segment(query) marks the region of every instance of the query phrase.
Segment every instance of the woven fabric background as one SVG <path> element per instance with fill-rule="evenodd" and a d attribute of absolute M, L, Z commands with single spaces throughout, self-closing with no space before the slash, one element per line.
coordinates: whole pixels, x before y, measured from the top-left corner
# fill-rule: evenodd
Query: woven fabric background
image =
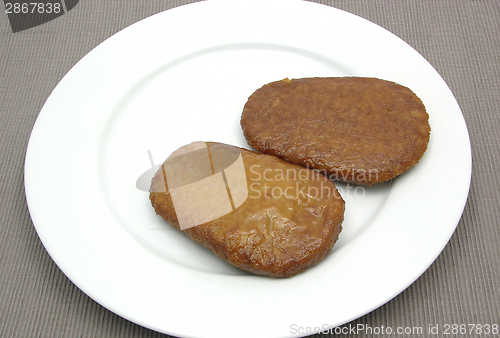
<path fill-rule="evenodd" d="M 416 282 L 394 299 L 376 310 L 354 321 L 351 325 L 363 324 L 373 327 L 404 327 L 452 324 L 500 324 L 500 195 L 499 179 L 500 157 L 500 2 L 496 0 L 324 0 L 318 2 L 347 11 L 372 21 L 397 35 L 423 55 L 442 76 L 453 92 L 463 112 L 471 138 L 473 161 L 472 181 L 468 201 L 457 229 L 446 248 L 432 265 Z M 50 22 L 21 32 L 13 33 L 3 6 L 0 15 L 0 309 L 0 337 L 168 337 L 132 323 L 103 308 L 83 293 L 65 277 L 46 252 L 34 229 L 25 200 L 23 177 L 25 153 L 32 127 L 44 103 L 61 78 L 89 51 L 116 32 L 148 16 L 192 1 L 155 0 L 111 1 L 84 0 L 66 14 Z M 393 337 L 398 335 L 372 334 L 365 337 Z M 458 337 L 473 337 L 477 335 L 467 333 Z M 317 337 L 334 336 L 317 333 Z M 482 337 L 495 337 L 483 333 Z M 337 337 L 352 337 L 348 334 Z"/>

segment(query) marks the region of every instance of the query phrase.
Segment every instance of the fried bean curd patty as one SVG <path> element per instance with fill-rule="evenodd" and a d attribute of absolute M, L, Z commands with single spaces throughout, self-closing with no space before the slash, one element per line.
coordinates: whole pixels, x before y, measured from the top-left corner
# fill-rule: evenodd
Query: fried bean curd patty
<path fill-rule="evenodd" d="M 164 162 L 152 180 L 150 191 L 150 201 L 156 212 L 170 224 L 232 265 L 253 274 L 274 277 L 290 277 L 320 262 L 329 254 L 340 233 L 344 215 L 345 203 L 332 182 L 316 171 L 286 162 L 274 156 L 262 154 L 221 143 L 195 142 L 176 151 Z"/>
<path fill-rule="evenodd" d="M 286 79 L 264 85 L 250 96 L 244 107 L 241 119 L 241 125 L 247 142 L 258 151 L 277 156 L 290 162 L 318 170 L 332 179 L 364 185 L 370 185 L 390 180 L 408 170 L 420 160 L 427 148 L 430 136 L 429 117 L 422 102 L 410 89 L 395 83 L 374 78 L 348 77 L 320 78 Z"/>

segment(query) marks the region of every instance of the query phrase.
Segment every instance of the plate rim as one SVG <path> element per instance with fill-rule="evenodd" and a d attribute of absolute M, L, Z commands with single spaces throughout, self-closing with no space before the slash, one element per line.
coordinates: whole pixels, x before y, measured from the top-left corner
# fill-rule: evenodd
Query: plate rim
<path fill-rule="evenodd" d="M 229 2 L 220 0 L 209 0 L 211 1 L 198 2 L 177 7 L 154 15 L 138 22 L 113 35 L 91 51 L 70 70 L 56 87 L 43 107 L 38 118 L 33 128 L 32 136 L 35 135 L 32 142 L 32 137 L 30 137 L 25 162 L 25 190 L 30 214 L 34 213 L 32 217 L 35 228 L 45 247 L 54 261 L 67 276 L 73 274 L 70 272 L 66 273 L 69 269 L 54 250 L 51 248 L 51 244 L 45 244 L 54 241 L 46 237 L 46 231 L 43 224 L 47 222 L 44 218 L 46 215 L 40 216 L 39 206 L 40 202 L 35 199 L 39 197 L 34 197 L 33 186 L 34 186 L 33 176 L 36 171 L 33 166 L 34 161 L 40 161 L 39 155 L 32 152 L 37 151 L 33 142 L 36 142 L 37 133 L 40 133 L 40 125 L 39 121 L 43 119 L 57 102 L 54 102 L 54 97 L 57 98 L 60 90 L 60 83 L 63 87 L 67 81 L 68 75 L 73 73 L 74 69 L 78 69 L 84 62 L 109 44 L 109 41 L 123 43 L 122 40 L 128 33 L 133 31 L 135 26 L 139 24 L 144 26 L 145 21 L 155 17 L 168 15 L 171 17 L 178 13 L 196 11 L 202 7 L 208 8 L 214 6 L 220 9 L 229 4 Z M 413 276 L 413 281 L 401 289 L 395 290 L 383 300 L 372 303 L 371 308 L 365 310 L 354 316 L 344 324 L 351 320 L 358 318 L 370 312 L 389 301 L 410 285 L 428 268 L 439 255 L 451 237 L 457 226 L 466 203 L 470 184 L 472 166 L 470 142 L 463 116 L 461 116 L 463 123 L 461 127 L 465 129 L 467 137 L 465 141 L 468 145 L 468 151 L 460 156 L 469 157 L 466 161 L 469 167 L 464 169 L 466 179 L 462 183 L 462 189 L 467 191 L 460 202 L 460 213 L 456 212 L 453 222 L 456 225 L 448 230 L 446 243 L 440 248 L 436 249 L 434 260 L 425 263 L 428 264 L 426 268 Z M 187 332 L 170 332 L 166 327 L 158 327 L 147 322 L 140 318 L 135 317 L 126 311 L 121 311 L 120 307 L 113 306 L 114 298 L 111 301 L 103 299 L 103 294 L 93 292 L 92 288 L 96 285 L 91 283 L 91 286 L 83 285 L 81 281 L 74 281 L 71 277 L 70 280 L 94 300 L 112 311 L 129 320 L 138 324 L 164 333 L 178 335 L 185 335 Z M 301 7 L 302 5 L 316 7 L 326 11 L 341 13 L 345 15 L 366 21 L 371 25 L 379 26 L 355 15 L 329 6 L 294 0 L 296 1 L 275 1 L 269 2 L 259 1 L 255 1 L 253 6 L 270 6 L 271 2 L 273 6 L 286 5 L 295 8 Z M 390 32 L 386 31 L 392 36 L 391 39 L 395 38 L 409 47 L 422 58 L 417 52 L 403 41 Z M 436 73 L 443 83 L 451 96 L 454 96 L 437 72 Z M 456 106 L 455 109 L 461 110 L 455 99 Z M 64 238 L 64 234 L 60 234 L 58 239 Z M 262 336 L 266 336 L 266 333 L 260 332 Z M 131 243 L 124 238 L 123 238 L 124 242 Z M 45 172 L 45 175 L 50 175 L 50 172 Z M 42 207 L 47 207 L 44 202 Z M 208 329 L 204 331 L 209 334 Z M 233 4 L 231 6 L 241 6 Z M 187 335 L 192 335 L 192 333 L 187 333 Z M 428 65 L 435 71 L 430 64 Z M 153 261 L 155 258 L 150 257 Z M 238 3 L 243 5 L 243 2 Z M 257 284 L 262 284 L 258 281 Z M 78 279 L 78 277 L 73 278 Z"/>

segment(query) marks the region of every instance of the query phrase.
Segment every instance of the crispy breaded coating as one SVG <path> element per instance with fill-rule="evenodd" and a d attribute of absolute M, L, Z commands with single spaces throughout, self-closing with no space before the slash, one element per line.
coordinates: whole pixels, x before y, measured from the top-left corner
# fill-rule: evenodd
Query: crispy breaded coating
<path fill-rule="evenodd" d="M 157 214 L 195 241 L 205 246 L 222 259 L 236 267 L 254 274 L 273 277 L 289 277 L 301 272 L 323 260 L 330 252 L 339 235 L 344 215 L 345 203 L 332 182 L 318 172 L 286 162 L 276 157 L 218 143 L 207 142 L 205 147 L 196 141 L 196 146 L 188 145 L 187 151 L 176 151 L 174 156 L 167 159 L 153 178 L 150 191 L 150 200 Z M 244 167 L 243 172 L 236 172 Z"/>
<path fill-rule="evenodd" d="M 241 124 L 245 137 L 250 145 L 258 151 L 276 156 L 290 162 L 318 170 L 332 179 L 364 185 L 370 185 L 390 180 L 408 170 L 420 160 L 427 148 L 430 136 L 429 117 L 421 100 L 409 89 L 393 82 L 372 78 L 350 77 L 320 78 L 287 79 L 266 84 L 251 95 L 244 107 L 241 119 Z"/>

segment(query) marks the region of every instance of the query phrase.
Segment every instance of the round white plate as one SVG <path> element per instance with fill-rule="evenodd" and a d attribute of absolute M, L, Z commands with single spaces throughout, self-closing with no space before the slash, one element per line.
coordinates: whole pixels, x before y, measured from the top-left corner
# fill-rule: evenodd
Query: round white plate
<path fill-rule="evenodd" d="M 294 337 L 344 324 L 381 306 L 405 289 L 427 269 L 444 248 L 459 221 L 467 197 L 471 171 L 470 145 L 467 130 L 459 107 L 447 85 L 429 63 L 407 44 L 381 27 L 346 12 L 310 2 L 309 1 L 207 1 L 180 7 L 152 16 L 121 31 L 98 46 L 73 67 L 54 90 L 41 111 L 32 133 L 27 152 L 25 168 L 26 195 L 33 222 L 46 249 L 60 268 L 80 289 L 106 308 L 131 321 L 157 331 L 178 336 L 201 337 Z M 249 95 L 263 84 L 274 80 L 315 76 L 353 76 L 376 77 L 397 82 L 412 89 L 422 100 L 429 112 L 432 131 L 428 150 L 418 165 L 391 183 L 366 188 L 338 184 L 347 205 L 343 232 L 331 255 L 318 265 L 291 279 L 273 279 L 249 275 L 233 268 L 171 227 L 154 213 L 145 190 L 153 167 L 164 160 L 174 149 L 194 141 L 218 141 L 248 148 L 239 125 L 241 111 Z"/>

